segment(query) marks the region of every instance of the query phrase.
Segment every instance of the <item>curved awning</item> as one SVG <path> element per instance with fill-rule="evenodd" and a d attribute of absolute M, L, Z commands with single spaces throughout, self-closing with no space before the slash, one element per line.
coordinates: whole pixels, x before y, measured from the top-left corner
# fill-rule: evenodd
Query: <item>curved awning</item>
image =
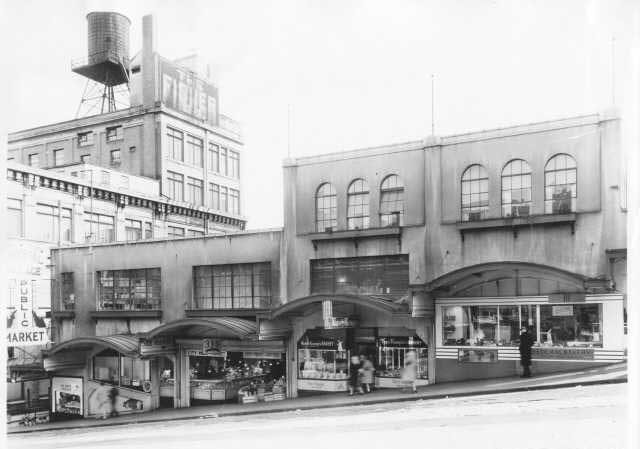
<path fill-rule="evenodd" d="M 208 337 L 233 337 L 243 339 L 248 338 L 257 334 L 257 326 L 255 322 L 239 318 L 231 317 L 213 317 L 211 318 L 187 318 L 174 321 L 161 325 L 146 333 L 145 337 L 149 339 L 160 336 Z"/>
<path fill-rule="evenodd" d="M 532 278 L 559 282 L 573 290 L 582 291 L 587 277 L 565 270 L 550 266 L 525 262 L 506 261 L 478 264 L 461 268 L 442 275 L 430 282 L 428 287 L 430 291 L 444 291 L 451 295 L 484 283 L 498 281 L 504 279 L 514 278 L 516 275 L 521 278 Z"/>
<path fill-rule="evenodd" d="M 271 314 L 271 319 L 290 313 L 296 313 L 315 303 L 320 303 L 325 300 L 330 300 L 335 303 L 342 303 L 351 304 L 371 309 L 388 314 L 405 311 L 409 312 L 407 304 L 398 304 L 389 299 L 384 298 L 377 296 L 345 295 L 346 294 L 330 295 L 322 294 L 324 295 L 313 295 L 296 299 L 288 302 L 273 310 Z"/>
<path fill-rule="evenodd" d="M 47 351 L 47 357 L 58 353 L 72 350 L 75 351 L 90 350 L 101 347 L 108 349 L 112 349 L 124 355 L 136 357 L 140 356 L 139 347 L 140 349 L 140 338 L 133 335 L 114 335 L 110 336 L 96 336 L 80 337 L 59 343 L 55 345 Z"/>

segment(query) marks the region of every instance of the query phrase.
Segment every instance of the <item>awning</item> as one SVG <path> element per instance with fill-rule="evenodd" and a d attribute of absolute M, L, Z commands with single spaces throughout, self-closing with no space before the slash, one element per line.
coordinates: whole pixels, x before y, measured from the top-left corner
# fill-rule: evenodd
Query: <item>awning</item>
<path fill-rule="evenodd" d="M 347 295 L 343 294 L 331 295 L 322 294 L 324 295 L 313 295 L 296 299 L 286 303 L 271 312 L 271 319 L 288 314 L 293 314 L 302 312 L 305 308 L 313 304 L 321 303 L 327 299 L 335 303 L 342 303 L 351 304 L 375 310 L 387 314 L 391 314 L 401 312 L 409 312 L 407 304 L 398 304 L 389 299 L 377 296 L 367 295 Z"/>
<path fill-rule="evenodd" d="M 257 325 L 254 321 L 233 317 L 212 317 L 210 318 L 187 318 L 174 321 L 161 325 L 146 333 L 145 338 L 150 339 L 161 336 L 173 336 L 203 338 L 226 338 L 230 337 L 244 339 L 250 338 L 256 336 L 257 332 Z"/>
<path fill-rule="evenodd" d="M 101 347 L 107 349 L 112 349 L 124 355 L 138 357 L 139 355 L 140 338 L 133 335 L 114 335 L 110 336 L 99 336 L 79 337 L 56 344 L 44 354 L 48 357 L 62 352 L 90 350 Z"/>

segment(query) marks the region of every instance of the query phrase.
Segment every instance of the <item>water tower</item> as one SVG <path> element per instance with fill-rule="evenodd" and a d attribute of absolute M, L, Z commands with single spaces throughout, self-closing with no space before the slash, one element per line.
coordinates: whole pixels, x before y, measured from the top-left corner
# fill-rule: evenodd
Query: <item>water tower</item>
<path fill-rule="evenodd" d="M 114 12 L 92 12 L 87 15 L 88 29 L 88 57 L 72 63 L 72 71 L 88 78 L 76 116 L 93 114 L 116 111 L 119 106 L 127 106 L 128 88 L 130 73 L 129 44 L 129 31 L 131 23 L 127 16 Z"/>

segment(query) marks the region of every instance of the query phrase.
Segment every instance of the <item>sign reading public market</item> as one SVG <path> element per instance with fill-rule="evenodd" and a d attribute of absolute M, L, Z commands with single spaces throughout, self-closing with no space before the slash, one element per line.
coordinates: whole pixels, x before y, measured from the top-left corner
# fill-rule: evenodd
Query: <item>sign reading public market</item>
<path fill-rule="evenodd" d="M 26 346 L 43 345 L 49 342 L 49 337 L 44 319 L 36 315 L 33 305 L 33 293 L 31 280 L 26 278 L 16 279 L 16 296 L 13 302 L 13 308 L 9 308 L 7 319 L 7 346 Z"/>

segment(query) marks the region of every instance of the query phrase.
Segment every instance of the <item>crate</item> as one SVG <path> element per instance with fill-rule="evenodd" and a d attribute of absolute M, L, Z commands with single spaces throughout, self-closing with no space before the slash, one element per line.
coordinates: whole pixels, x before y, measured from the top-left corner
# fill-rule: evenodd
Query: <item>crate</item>
<path fill-rule="evenodd" d="M 258 401 L 258 399 L 256 395 L 252 395 L 254 396 L 242 396 L 241 399 L 241 403 L 244 404 L 253 403 L 257 403 Z"/>

